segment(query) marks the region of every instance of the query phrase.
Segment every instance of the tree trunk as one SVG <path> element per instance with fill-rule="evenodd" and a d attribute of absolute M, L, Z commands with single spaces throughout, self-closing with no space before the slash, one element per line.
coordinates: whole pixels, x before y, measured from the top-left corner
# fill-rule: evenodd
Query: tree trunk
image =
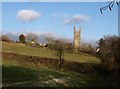
<path fill-rule="evenodd" d="M 59 60 L 59 68 L 61 68 L 62 64 L 61 58 L 62 59 L 61 57 L 63 56 L 61 54 L 59 57 L 60 62 Z"/>

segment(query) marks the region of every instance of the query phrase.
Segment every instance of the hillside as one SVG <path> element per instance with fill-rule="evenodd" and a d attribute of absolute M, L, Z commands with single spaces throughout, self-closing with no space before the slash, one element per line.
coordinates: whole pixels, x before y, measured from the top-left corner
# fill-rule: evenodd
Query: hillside
<path fill-rule="evenodd" d="M 98 61 L 100 60 L 95 57 L 88 55 L 73 54 L 69 53 L 65 53 L 65 60 L 68 61 L 64 63 L 65 67 L 64 65 L 63 69 L 56 69 L 49 66 L 49 65 L 53 66 L 53 64 L 51 60 L 56 60 L 56 58 L 54 54 L 54 52 L 47 48 L 40 48 L 27 46 L 23 44 L 13 43 L 9 43 L 3 42 L 2 45 L 3 52 L 3 56 L 2 63 L 3 61 L 2 68 L 2 72 L 3 76 L 2 77 L 3 87 L 45 87 L 108 87 L 113 86 L 112 83 L 112 79 L 111 75 L 104 75 L 92 73 L 91 74 L 89 73 L 88 74 L 83 72 L 83 73 L 79 71 L 79 73 L 76 71 L 71 69 L 75 69 L 75 65 L 77 69 L 81 70 L 82 67 L 86 69 L 87 67 L 88 73 L 89 71 L 89 65 L 87 66 L 86 64 L 92 64 L 90 65 L 97 64 L 97 66 L 100 62 Z M 40 60 L 38 61 L 41 62 L 38 67 L 36 64 L 32 61 L 36 61 L 34 59 Z M 79 64 L 80 64 L 78 67 L 76 66 Z M 48 63 L 51 62 L 52 64 Z M 45 61 L 48 60 L 49 59 L 49 61 Z M 46 63 L 45 65 L 43 64 Z M 65 63 L 70 63 L 68 64 Z M 71 66 L 69 65 L 70 64 L 71 64 Z"/>
<path fill-rule="evenodd" d="M 60 71 L 52 69 L 50 69 L 44 66 L 35 67 L 32 63 L 28 63 L 24 62 L 22 64 L 19 60 L 15 60 L 3 59 L 3 70 L 2 74 L 3 74 L 2 78 L 3 83 L 3 87 L 108 87 L 112 86 L 112 80 L 111 76 L 105 75 L 97 75 L 85 74 L 69 71 L 63 71 L 65 70 Z"/>
<path fill-rule="evenodd" d="M 35 47 L 26 46 L 26 45 L 18 43 L 14 43 L 8 42 L 10 43 L 4 42 L 2 42 L 2 51 L 5 52 L 13 52 L 14 53 L 28 55 L 33 56 L 37 56 L 45 58 L 51 58 L 55 59 L 58 57 L 55 56 L 55 52 L 54 51 L 47 48 Z M 69 53 L 65 53 L 64 58 L 66 61 L 73 62 L 81 62 L 94 63 L 98 63 L 101 61 L 99 59 L 93 56 L 89 55 L 85 55 L 75 54 Z"/>

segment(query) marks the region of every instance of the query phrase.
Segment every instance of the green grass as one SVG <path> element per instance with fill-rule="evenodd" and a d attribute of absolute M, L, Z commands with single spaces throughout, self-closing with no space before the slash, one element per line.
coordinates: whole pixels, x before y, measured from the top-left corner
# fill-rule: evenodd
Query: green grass
<path fill-rule="evenodd" d="M 29 62 L 22 62 L 16 59 L 2 59 L 3 62 L 2 67 L 2 77 L 3 87 L 6 86 L 21 86 L 32 87 L 36 86 L 41 87 L 111 87 L 112 85 L 112 78 L 110 75 L 106 75 L 84 74 L 71 71 L 62 70 L 60 71 L 54 69 L 50 69 L 46 67 L 41 65 L 42 66 L 37 67 L 33 64 Z M 17 43 L 12 43 L 2 42 L 2 51 L 5 52 L 11 52 L 19 54 L 23 54 L 26 55 L 43 57 L 48 58 L 56 58 L 55 53 L 55 52 L 47 48 L 42 48 L 32 47 Z M 66 52 L 64 57 L 66 61 L 77 62 L 97 63 L 100 63 L 99 59 L 95 57 L 88 55 L 84 55 L 68 53 L 67 54 Z"/>
<path fill-rule="evenodd" d="M 101 75 L 90 75 L 79 73 L 67 71 L 59 71 L 51 69 L 49 69 L 45 67 L 35 67 L 33 64 L 29 63 L 22 63 L 22 65 L 19 61 L 15 60 L 3 59 L 3 70 L 2 74 L 3 80 L 2 78 L 3 83 L 3 87 L 6 86 L 23 86 L 32 87 L 36 86 L 41 87 L 111 87 L 112 85 L 112 80 L 111 76 Z"/>
<path fill-rule="evenodd" d="M 10 43 L 4 42 L 2 42 L 2 51 L 5 52 L 14 52 L 14 53 L 27 55 L 36 56 L 47 58 L 58 58 L 55 56 L 55 52 L 54 51 L 47 48 L 33 47 L 27 46 L 23 44 L 16 43 L 12 43 L 8 42 Z M 100 60 L 97 58 L 93 56 L 89 55 L 85 56 L 87 55 L 74 54 L 70 53 L 65 53 L 64 57 L 66 61 L 69 61 L 74 62 L 72 61 L 77 62 L 81 62 L 96 63 L 100 63 Z"/>

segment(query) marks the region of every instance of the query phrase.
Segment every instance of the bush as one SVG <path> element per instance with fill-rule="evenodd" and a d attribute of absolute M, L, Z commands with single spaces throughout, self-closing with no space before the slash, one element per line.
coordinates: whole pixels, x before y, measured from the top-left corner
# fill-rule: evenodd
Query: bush
<path fill-rule="evenodd" d="M 72 43 L 66 43 L 66 51 L 70 53 L 73 53 L 74 49 L 74 47 Z"/>
<path fill-rule="evenodd" d="M 1 37 L 1 39 L 2 41 L 9 42 L 10 40 L 8 36 L 4 35 Z"/>
<path fill-rule="evenodd" d="M 120 63 L 120 52 L 117 51 L 120 49 L 120 38 L 116 36 L 106 36 L 108 37 L 104 36 L 106 37 L 100 39 L 99 44 L 100 50 L 98 54 L 98 56 L 101 60 L 103 64 L 108 70 L 109 71 L 114 71 L 116 67 L 114 67 Z"/>
<path fill-rule="evenodd" d="M 100 51 L 98 53 L 98 57 L 101 59 L 102 65 L 104 68 L 105 69 L 110 73 L 114 74 L 114 83 L 115 87 L 120 87 L 120 75 L 119 77 L 120 73 L 120 51 L 119 53 L 120 47 L 120 37 L 116 36 L 104 36 L 104 38 L 101 38 L 99 41 L 99 45 Z"/>
<path fill-rule="evenodd" d="M 95 47 L 94 49 L 91 45 L 87 44 L 83 44 L 85 45 L 80 46 L 79 51 L 83 53 L 86 53 L 94 55 L 95 53 Z"/>

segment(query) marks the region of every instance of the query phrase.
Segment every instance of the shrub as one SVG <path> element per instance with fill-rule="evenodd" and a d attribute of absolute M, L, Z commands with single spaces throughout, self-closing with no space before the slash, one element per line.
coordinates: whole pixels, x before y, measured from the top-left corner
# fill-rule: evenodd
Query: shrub
<path fill-rule="evenodd" d="M 120 38 L 116 36 L 105 36 L 105 37 L 100 39 L 99 44 L 100 50 L 98 54 L 98 56 L 101 60 L 103 64 L 104 67 L 105 65 L 105 69 L 106 67 L 108 71 L 114 71 L 116 67 L 116 65 L 119 65 L 120 61 L 120 52 L 117 51 L 120 49 Z"/>
<path fill-rule="evenodd" d="M 100 50 L 98 53 L 98 57 L 101 59 L 102 65 L 109 73 L 113 73 L 114 75 L 114 83 L 115 87 L 120 87 L 120 75 L 119 77 L 120 73 L 120 51 L 119 53 L 120 47 L 120 37 L 116 36 L 104 36 L 104 38 L 102 38 L 99 40 L 99 44 Z"/>
<path fill-rule="evenodd" d="M 94 49 L 91 45 L 87 44 L 84 44 L 80 46 L 79 51 L 83 53 L 84 53 L 93 54 L 91 55 L 95 54 L 95 47 Z"/>
<path fill-rule="evenodd" d="M 72 43 L 66 43 L 66 51 L 70 53 L 74 53 L 73 52 L 74 47 Z"/>
<path fill-rule="evenodd" d="M 1 37 L 2 41 L 9 42 L 10 40 L 8 36 L 4 35 Z"/>

